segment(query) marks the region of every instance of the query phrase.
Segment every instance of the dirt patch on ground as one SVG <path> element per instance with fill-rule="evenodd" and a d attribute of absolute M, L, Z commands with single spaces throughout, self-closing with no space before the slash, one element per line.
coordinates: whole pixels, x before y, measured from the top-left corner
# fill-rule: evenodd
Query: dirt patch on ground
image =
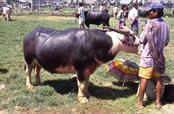
<path fill-rule="evenodd" d="M 174 104 L 165 104 L 167 105 L 163 105 L 161 109 L 157 110 L 158 109 L 151 110 L 153 109 L 148 110 L 149 113 L 154 114 L 173 114 L 174 110 Z"/>
<path fill-rule="evenodd" d="M 117 112 L 113 112 L 100 109 L 96 109 L 92 108 L 92 110 L 86 109 L 88 110 L 79 111 L 79 109 L 75 108 L 69 109 L 65 109 L 53 108 L 41 109 L 37 108 L 33 109 L 26 109 L 17 107 L 19 108 L 15 110 L 2 110 L 1 109 L 0 114 L 114 114 Z"/>
<path fill-rule="evenodd" d="M 171 29 L 170 32 L 173 32 L 174 30 L 174 29 Z"/>
<path fill-rule="evenodd" d="M 57 107 L 52 108 L 40 109 L 38 108 L 30 109 L 18 107 L 16 107 L 15 110 L 0 110 L 0 114 L 110 114 L 123 113 L 121 112 L 112 112 L 108 110 L 105 110 L 93 108 L 79 111 L 79 109 L 75 108 L 70 109 L 56 108 Z M 147 107 L 143 109 L 137 111 L 137 114 L 142 114 L 146 113 L 155 114 L 173 114 L 174 110 L 174 104 L 167 104 L 163 105 L 161 109 L 157 110 L 155 107 L 150 109 Z"/>
<path fill-rule="evenodd" d="M 173 114 L 174 112 L 174 104 L 167 104 L 163 106 L 161 110 L 162 114 Z"/>

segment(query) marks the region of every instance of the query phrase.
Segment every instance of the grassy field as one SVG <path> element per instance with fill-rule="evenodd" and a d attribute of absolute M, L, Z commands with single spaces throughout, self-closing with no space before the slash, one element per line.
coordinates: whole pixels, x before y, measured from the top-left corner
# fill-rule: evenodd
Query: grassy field
<path fill-rule="evenodd" d="M 51 74 L 43 70 L 41 72 L 41 77 L 43 84 L 35 87 L 33 91 L 27 90 L 25 84 L 25 77 L 23 65 L 23 55 L 22 46 L 23 36 L 34 28 L 38 26 L 45 26 L 54 28 L 59 29 L 63 29 L 73 27 L 79 27 L 75 23 L 75 19 L 71 17 L 40 16 L 12 16 L 13 21 L 8 22 L 0 21 L 0 112 L 2 113 L 5 111 L 9 112 L 36 113 L 64 113 L 71 114 L 69 113 L 78 114 L 82 113 L 93 114 L 133 114 L 138 113 L 142 114 L 153 113 L 157 113 L 161 114 L 166 111 L 164 109 L 156 110 L 153 101 L 146 102 L 147 106 L 142 110 L 136 110 L 135 104 L 137 99 L 136 97 L 137 83 L 126 83 L 124 88 L 121 87 L 122 83 L 118 82 L 113 76 L 106 74 L 106 68 L 104 65 L 98 68 L 96 72 L 91 76 L 90 81 L 89 89 L 91 96 L 88 104 L 80 104 L 77 100 L 77 89 L 76 80 L 70 78 L 72 74 L 65 75 L 55 74 Z M 171 28 L 171 42 L 165 50 L 166 60 L 167 64 L 166 65 L 167 69 L 166 70 L 167 75 L 174 79 L 174 56 L 174 32 L 174 22 L 173 18 L 164 18 L 169 24 Z M 124 58 L 129 59 L 138 63 L 140 56 L 121 52 L 114 58 Z M 111 26 L 115 26 L 115 21 L 111 18 Z M 35 81 L 33 77 L 33 82 Z"/>

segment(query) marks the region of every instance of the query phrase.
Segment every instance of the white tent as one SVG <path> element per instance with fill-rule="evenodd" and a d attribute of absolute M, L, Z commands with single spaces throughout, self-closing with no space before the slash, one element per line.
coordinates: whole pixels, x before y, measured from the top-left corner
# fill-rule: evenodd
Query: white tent
<path fill-rule="evenodd" d="M 6 0 L 0 0 L 0 2 L 6 2 Z"/>
<path fill-rule="evenodd" d="M 33 1 L 31 0 L 18 0 L 19 2 L 23 2 L 23 3 L 27 2 L 31 3 Z"/>
<path fill-rule="evenodd" d="M 96 2 L 96 0 L 78 0 L 79 3 L 80 2 L 84 1 L 86 3 L 91 4 Z M 71 3 L 71 1 L 76 2 L 77 0 L 65 0 L 66 2 Z"/>
<path fill-rule="evenodd" d="M 120 0 L 120 4 L 130 4 L 132 0 Z"/>
<path fill-rule="evenodd" d="M 134 3 L 140 3 L 145 4 L 143 3 L 154 1 L 152 2 L 157 1 L 162 1 L 160 0 L 120 0 L 120 4 L 130 4 L 131 2 Z"/>

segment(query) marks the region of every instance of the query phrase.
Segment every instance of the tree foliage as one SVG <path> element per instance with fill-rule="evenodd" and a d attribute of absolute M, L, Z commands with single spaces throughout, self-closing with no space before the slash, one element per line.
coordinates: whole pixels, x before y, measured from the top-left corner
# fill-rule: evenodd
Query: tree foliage
<path fill-rule="evenodd" d="M 19 1 L 17 0 L 6 0 L 7 4 L 15 3 Z"/>

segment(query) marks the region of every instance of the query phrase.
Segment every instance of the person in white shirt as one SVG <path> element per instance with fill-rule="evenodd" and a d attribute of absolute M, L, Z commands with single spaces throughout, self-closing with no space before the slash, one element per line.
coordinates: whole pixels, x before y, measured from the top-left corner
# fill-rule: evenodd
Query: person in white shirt
<path fill-rule="evenodd" d="M 133 4 L 133 6 L 131 10 L 129 11 L 128 15 L 128 19 L 131 26 L 131 30 L 134 31 L 134 32 L 137 36 L 138 32 L 139 24 L 139 19 L 138 8 L 138 4 Z"/>
<path fill-rule="evenodd" d="M 85 10 L 83 6 L 83 3 L 79 3 L 78 13 L 79 15 L 79 22 L 80 28 L 85 28 L 85 12 L 84 14 Z"/>
<path fill-rule="evenodd" d="M 113 9 L 113 14 L 115 20 L 117 17 L 117 13 L 118 15 L 119 8 L 115 5 Z"/>

